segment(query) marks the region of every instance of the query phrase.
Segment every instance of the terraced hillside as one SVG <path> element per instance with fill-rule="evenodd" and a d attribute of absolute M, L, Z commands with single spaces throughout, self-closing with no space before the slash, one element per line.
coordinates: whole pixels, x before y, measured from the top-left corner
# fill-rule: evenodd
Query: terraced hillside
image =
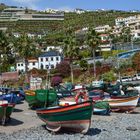
<path fill-rule="evenodd" d="M 75 30 L 83 28 L 81 27 L 93 26 L 106 25 L 104 24 L 114 25 L 115 23 L 115 18 L 120 17 L 126 17 L 134 15 L 140 14 L 140 12 L 135 13 L 131 12 L 115 11 L 111 10 L 112 11 L 89 12 L 87 12 L 82 14 L 70 13 L 66 13 L 65 16 L 65 20 L 63 21 L 0 21 L 0 27 L 8 27 L 8 29 L 13 31 L 16 32 L 37 32 L 41 33 L 44 32 L 55 32 L 64 31 L 67 27 L 71 26 Z"/>

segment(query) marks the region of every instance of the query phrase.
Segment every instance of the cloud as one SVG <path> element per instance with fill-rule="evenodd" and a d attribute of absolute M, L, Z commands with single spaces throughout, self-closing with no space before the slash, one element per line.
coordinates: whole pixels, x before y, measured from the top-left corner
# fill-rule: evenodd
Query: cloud
<path fill-rule="evenodd" d="M 11 0 L 18 3 L 28 3 L 40 1 L 38 0 Z"/>
<path fill-rule="evenodd" d="M 63 10 L 70 11 L 74 10 L 70 7 L 68 6 L 62 6 L 64 7 L 59 7 L 58 10 Z"/>
<path fill-rule="evenodd" d="M 41 1 L 39 0 L 12 0 L 12 1 L 17 3 L 21 5 L 22 6 L 24 6 L 32 9 L 39 10 L 39 7 L 36 5 L 38 5 L 37 2 Z"/>
<path fill-rule="evenodd" d="M 64 7 L 52 8 L 48 7 L 44 9 L 52 9 L 56 10 L 69 11 L 73 11 L 73 9 L 71 7 L 67 6 L 62 6 Z"/>

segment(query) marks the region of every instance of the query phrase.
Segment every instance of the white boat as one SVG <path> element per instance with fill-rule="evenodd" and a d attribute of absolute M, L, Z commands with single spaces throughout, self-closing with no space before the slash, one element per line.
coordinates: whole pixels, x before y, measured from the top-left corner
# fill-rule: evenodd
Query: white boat
<path fill-rule="evenodd" d="M 140 85 L 138 86 L 134 86 L 134 89 L 136 89 L 140 95 Z"/>
<path fill-rule="evenodd" d="M 139 97 L 140 96 L 134 96 L 130 97 L 117 97 L 103 100 L 108 102 L 110 106 L 112 111 L 128 111 L 129 112 L 134 110 L 138 103 Z"/>

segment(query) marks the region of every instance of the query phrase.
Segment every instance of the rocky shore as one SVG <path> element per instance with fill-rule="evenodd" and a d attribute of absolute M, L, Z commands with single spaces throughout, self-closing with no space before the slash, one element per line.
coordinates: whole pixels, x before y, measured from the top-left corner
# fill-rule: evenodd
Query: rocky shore
<path fill-rule="evenodd" d="M 36 115 L 35 111 L 33 111 L 29 110 L 27 105 L 28 104 L 24 103 L 16 106 L 16 111 L 13 112 L 12 117 L 11 123 L 6 126 L 0 126 L 0 139 L 3 140 L 47 140 L 77 140 L 82 140 L 80 139 L 87 140 L 135 140 L 139 140 L 140 138 L 140 107 L 136 108 L 135 112 L 131 113 L 132 114 L 120 113 L 111 113 L 110 116 L 105 116 L 93 115 L 92 117 L 92 121 L 91 126 L 87 134 L 83 135 L 84 134 L 73 133 L 67 132 L 64 130 L 60 131 L 62 132 L 56 133 L 54 134 L 46 130 L 45 127 L 44 123 L 40 121 L 40 120 Z"/>

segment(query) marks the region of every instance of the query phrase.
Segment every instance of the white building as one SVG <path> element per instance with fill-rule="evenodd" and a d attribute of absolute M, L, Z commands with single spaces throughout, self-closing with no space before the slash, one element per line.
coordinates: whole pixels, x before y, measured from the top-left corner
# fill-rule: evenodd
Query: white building
<path fill-rule="evenodd" d="M 18 38 L 22 35 L 20 33 L 12 33 L 14 37 Z"/>
<path fill-rule="evenodd" d="M 135 23 L 140 21 L 140 16 L 138 15 L 134 15 L 136 16 L 132 16 L 124 18 L 123 17 L 119 17 L 116 19 L 115 20 L 115 25 L 120 27 L 124 25 L 127 26 L 129 26 L 129 24 Z"/>
<path fill-rule="evenodd" d="M 62 56 L 59 52 L 55 51 L 51 51 L 47 52 L 39 56 L 38 60 L 39 64 L 39 69 L 51 69 L 55 68 L 57 64 L 59 64 L 62 60 Z"/>
<path fill-rule="evenodd" d="M 140 38 L 140 22 L 136 22 L 138 23 L 132 24 L 129 25 L 131 30 L 131 35 L 132 35 L 134 39 L 139 38 Z"/>
<path fill-rule="evenodd" d="M 109 36 L 109 34 L 100 34 L 101 42 L 99 46 L 99 47 L 101 50 L 102 51 L 111 51 L 112 49 L 112 45 L 111 40 Z"/>
<path fill-rule="evenodd" d="M 31 75 L 30 80 L 30 90 L 42 89 L 41 88 L 42 80 L 42 78 L 38 77 L 32 77 Z"/>
<path fill-rule="evenodd" d="M 0 11 L 0 21 L 11 21 L 26 20 L 64 20 L 64 13 L 60 12 L 62 13 L 54 13 L 42 14 L 26 13 L 26 9 L 22 8 L 8 8 L 4 9 L 1 13 Z"/>
<path fill-rule="evenodd" d="M 47 46 L 47 47 L 42 49 L 42 52 L 46 52 L 54 50 L 55 51 L 59 51 L 57 52 L 62 53 L 62 47 L 60 46 Z"/>
<path fill-rule="evenodd" d="M 21 72 L 25 72 L 25 60 L 18 60 L 18 62 L 16 64 L 16 70 Z"/>
<path fill-rule="evenodd" d="M 101 41 L 104 42 L 109 41 L 109 34 L 100 34 Z"/>
<path fill-rule="evenodd" d="M 100 51 L 111 51 L 112 49 L 112 45 L 110 44 L 103 44 L 98 47 L 102 50 Z"/>
<path fill-rule="evenodd" d="M 38 60 L 36 59 L 28 59 L 28 70 L 32 70 L 34 68 L 38 69 L 39 67 Z"/>
<path fill-rule="evenodd" d="M 6 32 L 7 31 L 7 27 L 0 27 L 0 31 Z"/>
<path fill-rule="evenodd" d="M 80 14 L 87 12 L 86 11 L 82 9 L 81 9 L 78 8 L 74 10 L 75 13 Z"/>
<path fill-rule="evenodd" d="M 32 70 L 34 68 L 38 69 L 39 68 L 38 59 L 28 59 L 28 63 L 27 68 L 28 70 Z M 16 70 L 21 72 L 25 72 L 25 60 L 18 60 L 16 64 Z"/>
<path fill-rule="evenodd" d="M 134 39 L 140 38 L 140 30 L 138 31 L 136 31 L 132 33 Z"/>
<path fill-rule="evenodd" d="M 109 25 L 105 25 L 103 26 L 99 26 L 94 28 L 96 32 L 102 33 L 100 32 L 106 32 L 112 29 L 111 28 Z"/>

